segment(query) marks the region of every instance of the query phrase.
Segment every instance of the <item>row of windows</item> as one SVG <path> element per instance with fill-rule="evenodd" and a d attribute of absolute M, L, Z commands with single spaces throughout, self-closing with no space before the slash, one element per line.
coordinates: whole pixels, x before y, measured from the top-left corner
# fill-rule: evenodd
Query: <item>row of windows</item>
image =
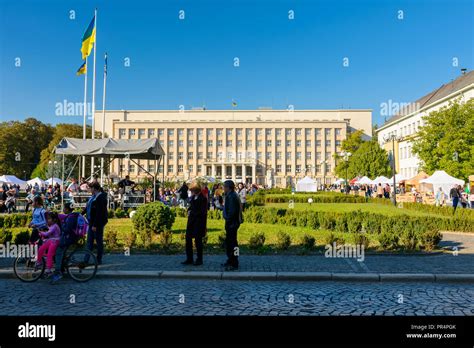
<path fill-rule="evenodd" d="M 412 146 L 410 145 L 405 147 L 400 148 L 400 159 L 406 159 L 414 157 L 412 151 Z"/>
<path fill-rule="evenodd" d="M 138 174 L 146 172 L 141 168 L 133 164 L 128 165 L 128 173 L 134 174 L 138 167 Z M 322 173 L 322 166 L 316 165 L 315 167 L 307 166 L 305 170 L 310 171 L 314 169 L 316 173 Z M 184 165 L 178 165 L 177 168 L 178 173 L 184 173 Z M 282 165 L 276 165 L 275 171 L 277 174 L 282 172 Z M 297 164 L 295 168 L 296 173 L 302 173 L 302 166 Z M 174 165 L 168 165 L 168 173 L 174 173 Z M 148 165 L 148 172 L 153 173 L 155 169 L 154 165 Z M 285 165 L 286 172 L 292 172 L 292 165 Z M 331 165 L 327 164 L 325 169 L 327 174 L 331 172 Z M 122 173 L 126 171 L 125 165 L 120 165 L 120 172 Z M 194 171 L 194 165 L 188 165 L 187 167 L 190 172 Z M 158 173 L 163 173 L 163 165 L 158 166 Z M 198 172 L 201 173 L 203 168 L 200 166 L 198 166 Z M 209 166 L 206 168 L 210 168 Z"/>
<path fill-rule="evenodd" d="M 187 159 L 191 160 L 194 159 L 194 152 L 187 152 Z M 167 156 L 169 160 L 174 160 L 175 156 L 174 157 L 174 152 L 169 152 Z M 275 152 L 276 159 L 283 159 L 282 152 Z M 292 159 L 292 152 L 285 152 L 285 159 Z M 305 159 L 312 159 L 312 152 L 305 152 Z M 197 152 L 197 159 L 204 159 L 204 153 L 202 152 Z M 178 159 L 183 161 L 184 157 L 184 152 L 178 152 Z M 272 152 L 266 152 L 265 155 L 266 159 L 271 159 L 273 154 Z M 222 152 L 217 152 L 217 159 L 223 159 L 224 155 Z M 256 156 L 258 160 L 263 158 L 262 152 L 257 152 Z M 296 152 L 296 159 L 302 159 L 302 152 Z M 207 152 L 207 157 L 205 158 L 212 159 L 213 157 L 213 152 Z M 321 152 L 316 152 L 316 159 L 321 161 Z M 331 152 L 326 152 L 326 159 L 330 159 L 332 155 Z M 233 160 L 233 154 L 229 153 L 227 157 L 229 160 Z M 242 158 L 243 154 L 239 152 L 237 155 L 238 158 Z"/>
<path fill-rule="evenodd" d="M 246 140 L 246 148 L 251 148 L 253 144 L 253 140 Z M 305 140 L 305 147 L 312 147 L 313 141 L 309 140 Z M 226 140 L 226 147 L 232 147 L 234 144 L 232 140 Z M 214 141 L 212 140 L 207 140 L 207 147 L 214 147 Z M 325 140 L 325 147 L 332 147 L 332 141 L 330 140 Z M 167 143 L 169 147 L 174 147 L 175 141 L 170 139 Z M 188 147 L 194 147 L 194 140 L 187 140 Z M 223 147 L 223 140 L 217 140 L 216 143 L 217 147 Z M 282 140 L 275 140 L 276 147 L 282 147 Z M 288 140 L 283 143 L 288 147 L 292 147 L 292 140 Z M 267 140 L 264 144 L 268 147 L 272 147 L 272 140 Z M 177 143 L 179 147 L 184 147 L 184 141 L 179 139 Z M 257 139 L 256 144 L 257 147 L 262 147 L 263 141 Z M 296 140 L 296 147 L 302 147 L 302 140 Z M 315 147 L 321 147 L 321 140 L 315 140 Z M 341 147 L 341 140 L 335 140 L 335 147 Z M 242 147 L 243 143 L 243 140 L 237 140 L 237 147 Z M 198 147 L 203 147 L 203 140 L 198 140 L 197 143 Z M 162 147 L 165 145 L 164 140 L 160 140 L 159 142 Z"/>
<path fill-rule="evenodd" d="M 421 126 L 423 126 L 423 121 L 419 120 L 417 121 L 409 124 L 402 127 L 397 130 L 394 130 L 388 133 L 388 136 L 399 136 L 397 135 L 404 136 L 408 136 L 414 134 L 416 134 Z"/>
<path fill-rule="evenodd" d="M 155 137 L 155 129 L 148 129 L 140 128 L 138 131 L 138 138 L 144 138 L 146 134 L 148 134 L 148 138 Z M 305 134 L 309 137 L 314 131 L 317 136 L 321 136 L 322 129 L 318 128 L 314 129 L 310 128 L 305 128 Z M 131 127 L 128 131 L 128 137 L 133 137 L 137 134 L 137 130 Z M 124 138 L 127 133 L 127 129 L 123 128 L 119 128 L 119 137 Z M 289 128 L 285 128 L 285 134 L 289 137 L 292 133 L 293 129 Z M 302 135 L 303 129 L 301 128 L 295 128 L 295 135 Z M 187 134 L 189 138 L 194 135 L 194 129 L 187 129 Z M 335 135 L 338 136 L 342 134 L 342 128 L 335 128 Z M 164 129 L 158 129 L 157 133 L 158 137 L 162 137 L 164 134 Z M 227 136 L 232 136 L 235 129 L 226 129 Z M 273 129 L 265 129 L 265 133 L 268 137 L 272 135 Z M 257 136 L 262 135 L 264 130 L 261 128 L 257 128 L 256 131 Z M 283 129 L 277 128 L 275 132 L 277 136 L 282 135 Z M 325 128 L 325 135 L 330 136 L 332 128 Z M 178 136 L 183 136 L 185 129 L 177 129 Z M 212 136 L 214 129 L 206 129 L 207 136 Z M 198 136 L 202 136 L 205 129 L 199 128 L 197 131 Z M 241 136 L 244 129 L 238 128 L 236 131 L 237 136 Z M 246 129 L 247 138 L 252 135 L 253 129 Z M 216 131 L 218 136 L 223 134 L 223 128 L 218 128 Z M 174 129 L 168 129 L 168 136 L 174 136 Z"/>

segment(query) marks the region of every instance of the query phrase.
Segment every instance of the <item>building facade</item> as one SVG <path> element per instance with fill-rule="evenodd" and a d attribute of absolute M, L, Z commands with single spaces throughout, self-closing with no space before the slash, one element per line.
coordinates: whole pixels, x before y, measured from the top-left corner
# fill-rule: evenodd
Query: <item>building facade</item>
<path fill-rule="evenodd" d="M 436 111 L 443 107 L 448 106 L 451 101 L 458 100 L 465 102 L 470 99 L 474 98 L 474 71 L 463 74 L 452 82 L 445 84 L 414 102 L 408 104 L 402 109 L 400 113 L 392 117 L 375 132 L 380 145 L 388 151 L 392 152 L 392 141 L 386 141 L 388 137 L 392 135 L 396 136 L 395 147 L 396 171 L 407 178 L 413 177 L 418 173 L 421 164 L 419 159 L 412 151 L 413 141 L 416 137 L 419 128 L 424 125 L 423 117 L 429 115 L 430 112 Z"/>
<path fill-rule="evenodd" d="M 105 111 L 105 131 L 109 137 L 123 139 L 158 138 L 166 156 L 156 169 L 153 161 L 139 161 L 140 167 L 129 160 L 115 160 L 111 166 L 111 173 L 119 177 L 128 175 L 132 178 L 139 179 L 149 175 L 145 172 L 158 172 L 158 176 L 163 180 L 186 180 L 201 176 L 211 176 L 221 179 L 232 179 L 238 182 L 255 183 L 272 187 L 286 187 L 288 183 L 306 175 L 310 176 L 320 183 L 325 181 L 328 185 L 335 180 L 334 169 L 336 165 L 334 154 L 341 151 L 341 144 L 348 132 L 361 128 L 367 137 L 372 137 L 372 114 L 371 110 L 240 110 L 228 110 L 220 111 L 195 109 L 187 111 Z M 96 112 L 96 131 L 102 131 L 102 112 Z"/>

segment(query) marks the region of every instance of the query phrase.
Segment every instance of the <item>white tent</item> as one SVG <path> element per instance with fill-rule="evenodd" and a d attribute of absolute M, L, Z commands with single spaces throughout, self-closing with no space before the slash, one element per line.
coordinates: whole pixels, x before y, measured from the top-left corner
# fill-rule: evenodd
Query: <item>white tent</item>
<path fill-rule="evenodd" d="M 361 185 L 368 185 L 372 184 L 372 180 L 366 176 L 363 177 L 358 180 L 358 183 Z"/>
<path fill-rule="evenodd" d="M 55 185 L 57 183 L 60 185 L 62 185 L 62 180 L 58 178 L 50 178 L 45 181 L 46 185 Z"/>
<path fill-rule="evenodd" d="M 45 185 L 45 181 L 44 181 L 38 177 L 35 178 L 27 181 L 28 184 L 32 186 L 35 186 L 35 184 L 38 184 L 39 187 L 41 187 Z"/>
<path fill-rule="evenodd" d="M 379 185 L 377 184 L 381 183 L 379 184 L 385 184 L 389 179 L 384 176 L 379 176 L 373 180 L 372 183 L 373 184 Z"/>
<path fill-rule="evenodd" d="M 296 187 L 296 191 L 299 192 L 316 192 L 317 190 L 317 184 L 314 180 L 307 176 L 297 182 Z"/>
<path fill-rule="evenodd" d="M 337 180 L 333 183 L 336 185 L 341 185 L 345 183 L 345 179 L 341 179 L 343 178 Z"/>
<path fill-rule="evenodd" d="M 401 174 L 396 174 L 395 176 L 395 180 L 396 184 L 399 184 L 401 180 L 402 181 L 406 180 L 408 179 Z M 388 181 L 389 184 L 393 185 L 393 178 L 394 180 L 393 175 Z"/>
<path fill-rule="evenodd" d="M 464 181 L 460 179 L 455 178 L 449 175 L 445 171 L 439 170 L 441 171 L 435 171 L 432 176 L 429 177 L 420 181 L 421 184 L 425 184 L 432 185 L 433 191 L 435 193 L 441 188 L 444 193 L 449 197 L 449 193 L 451 189 L 455 185 L 464 185 Z"/>
<path fill-rule="evenodd" d="M 0 176 L 0 182 L 4 182 L 10 185 L 11 184 L 20 185 L 20 189 L 21 187 L 22 189 L 26 187 L 26 181 L 24 181 L 20 179 L 13 175 L 2 175 L 4 176 Z"/>

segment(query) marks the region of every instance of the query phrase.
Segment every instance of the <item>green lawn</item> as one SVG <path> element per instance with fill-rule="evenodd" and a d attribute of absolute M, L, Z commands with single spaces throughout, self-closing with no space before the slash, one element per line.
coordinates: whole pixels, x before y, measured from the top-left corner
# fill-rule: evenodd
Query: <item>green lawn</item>
<path fill-rule="evenodd" d="M 430 213 L 428 213 L 405 209 L 396 207 L 392 205 L 388 205 L 373 203 L 315 203 L 311 204 L 307 203 L 294 203 L 294 209 L 299 210 L 312 210 L 326 212 L 349 212 L 359 210 L 363 212 L 383 214 L 389 216 L 394 216 L 404 214 L 412 216 L 431 216 L 444 217 L 446 216 Z M 285 208 L 289 208 L 289 203 L 269 203 L 264 206 L 266 207 Z"/>

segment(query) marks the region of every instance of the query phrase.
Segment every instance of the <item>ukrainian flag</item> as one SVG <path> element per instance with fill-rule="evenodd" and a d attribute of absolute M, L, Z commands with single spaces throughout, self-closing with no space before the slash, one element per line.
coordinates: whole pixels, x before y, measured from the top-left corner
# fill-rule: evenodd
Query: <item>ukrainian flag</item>
<path fill-rule="evenodd" d="M 79 75 L 77 76 L 85 74 L 87 71 L 87 69 L 86 62 L 84 62 L 77 71 L 77 73 L 75 74 Z"/>
<path fill-rule="evenodd" d="M 82 45 L 81 49 L 82 55 L 82 59 L 85 60 L 91 53 L 96 37 L 95 18 L 95 14 L 89 25 L 83 36 L 82 41 Z"/>

